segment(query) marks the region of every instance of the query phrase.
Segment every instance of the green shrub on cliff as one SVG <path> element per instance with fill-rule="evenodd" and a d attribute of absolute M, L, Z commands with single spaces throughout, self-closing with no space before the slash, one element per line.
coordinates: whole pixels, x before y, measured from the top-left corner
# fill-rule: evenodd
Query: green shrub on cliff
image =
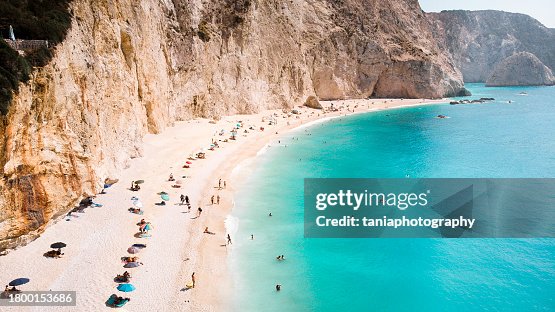
<path fill-rule="evenodd" d="M 0 5 L 0 31 L 3 38 L 9 38 L 9 26 L 13 26 L 16 39 L 41 40 L 49 40 L 49 49 L 41 48 L 31 52 L 22 57 L 18 52 L 13 50 L 4 40 L 0 40 L 0 112 L 3 116 L 7 113 L 12 97 L 12 90 L 17 92 L 18 82 L 27 82 L 32 67 L 38 67 L 45 66 L 50 60 L 52 56 L 52 48 L 64 39 L 71 24 L 71 14 L 69 10 L 70 0 L 1 0 Z"/>
<path fill-rule="evenodd" d="M 7 114 L 8 106 L 12 98 L 12 90 L 17 90 L 17 87 L 20 81 L 26 81 L 29 79 L 30 67 L 28 62 L 15 51 L 8 46 L 3 40 L 0 40 L 0 113 L 3 115 Z"/>

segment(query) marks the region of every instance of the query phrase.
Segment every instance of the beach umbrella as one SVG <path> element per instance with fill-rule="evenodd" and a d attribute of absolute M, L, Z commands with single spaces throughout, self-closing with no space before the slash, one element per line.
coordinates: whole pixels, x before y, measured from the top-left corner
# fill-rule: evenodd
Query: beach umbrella
<path fill-rule="evenodd" d="M 143 206 L 142 202 L 138 200 L 134 200 L 133 202 L 133 206 L 134 205 L 139 208 L 143 208 Z"/>
<path fill-rule="evenodd" d="M 192 164 L 192 162 L 190 161 L 186 161 L 186 164 Z"/>
<path fill-rule="evenodd" d="M 127 283 L 125 284 L 121 284 L 117 286 L 117 288 L 119 291 L 126 292 L 130 292 L 135 290 L 137 288 L 131 284 L 127 284 Z"/>
<path fill-rule="evenodd" d="M 131 246 L 133 247 L 130 247 L 127 249 L 128 253 L 133 254 L 138 253 L 139 251 L 139 249 L 135 247 Z"/>
<path fill-rule="evenodd" d="M 140 248 L 145 248 L 147 247 L 146 244 L 136 243 L 137 244 L 133 244 L 132 247 L 142 249 Z"/>
<path fill-rule="evenodd" d="M 144 226 L 143 230 L 146 231 L 152 230 L 152 225 L 151 227 L 150 223 L 148 223 Z"/>
<path fill-rule="evenodd" d="M 167 194 L 162 194 L 161 196 L 162 200 L 167 201 L 171 200 L 170 199 L 169 195 Z"/>
<path fill-rule="evenodd" d="M 141 184 L 145 182 L 144 180 L 138 180 L 134 182 L 137 184 Z"/>
<path fill-rule="evenodd" d="M 54 243 L 50 245 L 51 248 L 58 249 L 63 248 L 67 246 L 65 243 L 61 242 L 56 242 L 58 243 Z"/>
<path fill-rule="evenodd" d="M 137 262 L 129 262 L 125 264 L 124 267 L 127 268 L 134 268 L 139 266 L 141 265 Z"/>
<path fill-rule="evenodd" d="M 31 280 L 27 278 L 17 278 L 9 283 L 9 286 L 19 286 L 27 283 Z"/>

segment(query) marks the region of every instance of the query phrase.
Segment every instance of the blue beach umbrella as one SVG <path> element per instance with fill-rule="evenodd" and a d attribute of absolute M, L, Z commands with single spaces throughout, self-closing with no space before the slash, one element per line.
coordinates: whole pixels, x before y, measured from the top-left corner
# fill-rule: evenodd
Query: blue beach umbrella
<path fill-rule="evenodd" d="M 31 280 L 27 278 L 19 278 L 14 280 L 9 283 L 9 286 L 19 286 L 27 283 Z"/>
<path fill-rule="evenodd" d="M 152 229 L 152 225 L 151 227 L 150 223 L 148 223 L 144 226 L 143 230 L 146 231 L 148 231 Z"/>
<path fill-rule="evenodd" d="M 130 292 L 135 290 L 137 288 L 131 284 L 127 284 L 127 283 L 125 284 L 121 284 L 117 286 L 117 288 L 119 291 L 126 292 Z"/>
<path fill-rule="evenodd" d="M 170 199 L 169 195 L 167 194 L 162 194 L 161 196 L 162 200 L 169 201 Z"/>

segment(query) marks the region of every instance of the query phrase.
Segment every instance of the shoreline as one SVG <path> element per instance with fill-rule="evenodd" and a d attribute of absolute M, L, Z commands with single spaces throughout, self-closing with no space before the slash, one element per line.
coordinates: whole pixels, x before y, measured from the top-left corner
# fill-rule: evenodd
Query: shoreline
<path fill-rule="evenodd" d="M 277 133 L 270 132 L 264 139 L 251 146 L 248 151 L 244 151 L 235 162 L 227 166 L 224 171 L 224 175 L 231 183 L 232 187 L 228 193 L 231 203 L 223 207 L 228 213 L 218 222 L 222 225 L 225 232 L 232 235 L 236 233 L 239 225 L 239 220 L 236 220 L 237 224 L 234 224 L 235 229 L 231 229 L 226 225 L 229 219 L 232 215 L 232 211 L 234 207 L 233 200 L 236 195 L 236 185 L 240 185 L 237 181 L 249 173 L 254 171 L 255 159 L 264 153 L 269 146 L 271 141 L 275 141 L 283 135 L 295 131 L 324 123 L 337 118 L 394 109 L 447 103 L 448 99 L 438 99 L 440 100 L 410 99 L 406 100 L 394 99 L 347 100 L 329 101 L 321 101 L 324 108 L 328 108 L 334 102 L 335 106 L 368 104 L 374 102 L 378 102 L 376 106 L 369 108 L 360 107 L 350 112 L 341 111 L 314 118 L 301 119 L 297 125 L 290 125 L 277 129 Z M 195 307 L 204 311 L 222 311 L 221 307 L 225 302 L 229 303 L 230 293 L 225 293 L 223 296 L 207 302 L 203 305 Z M 226 286 L 227 289 L 232 289 L 231 285 L 233 281 L 228 267 L 230 263 L 229 254 L 226 260 L 226 272 L 223 273 Z M 205 239 L 201 244 L 200 250 L 208 250 L 217 253 L 216 248 Z M 213 309 L 204 309 L 209 302 Z M 219 261 L 213 261 L 207 264 L 217 264 Z M 311 109 L 306 109 L 309 111 L 318 111 Z M 201 302 L 203 298 L 199 295 Z"/>
<path fill-rule="evenodd" d="M 226 220 L 231 214 L 237 180 L 234 176 L 235 168 L 239 171 L 251 170 L 252 160 L 271 142 L 285 133 L 343 116 L 403 107 L 445 103 L 446 99 L 436 100 L 410 99 L 370 99 L 321 102 L 326 108 L 333 102 L 336 107 L 349 105 L 350 109 L 324 114 L 319 109 L 297 108 L 302 114 L 284 118 L 282 110 L 267 110 L 256 114 L 226 116 L 214 124 L 203 118 L 179 123 L 157 135 L 149 134 L 143 139 L 144 157 L 130 160 L 131 166 L 118 174 L 119 182 L 107 190 L 107 194 L 97 196 L 95 201 L 105 206 L 91 209 L 67 222 L 61 219 L 51 225 L 35 240 L 0 257 L 0 282 L 7 282 L 17 277 L 28 276 L 31 280 L 22 290 L 78 290 L 79 306 L 67 310 L 96 311 L 102 308 L 109 309 L 103 304 L 112 293 L 117 293 L 113 277 L 125 271 L 118 257 L 129 256 L 125 250 L 132 244 L 146 242 L 148 247 L 137 255 L 145 265 L 131 271 L 136 291 L 125 295 L 133 299 L 128 303 L 130 309 L 145 305 L 153 308 L 198 311 L 221 311 L 224 304 L 228 303 L 232 281 L 228 267 L 230 247 L 225 246 Z M 242 119 L 244 127 L 239 130 L 236 141 L 219 143 L 221 148 L 206 152 L 207 158 L 192 161 L 191 169 L 180 168 L 190 154 L 209 145 L 212 139 L 222 140 L 229 137 L 215 134 L 221 129 L 228 130 Z M 56 241 L 67 242 L 63 259 L 48 259 L 41 256 Z M 143 217 L 154 226 L 149 239 L 133 238 L 138 226 L 134 224 Z M 143 216 L 131 214 L 126 209 L 131 206 L 130 196 L 139 196 L 145 207 Z M 191 197 L 191 212 L 177 203 L 180 193 Z M 166 206 L 155 206 L 161 199 L 155 194 L 163 190 L 170 194 L 170 200 Z M 139 192 L 128 191 L 131 180 L 146 180 Z M 173 189 L 167 179 L 170 173 L 183 182 L 181 189 Z M 195 272 L 197 287 L 191 290 L 183 289 L 190 280 L 191 273 Z M 221 195 L 221 205 L 210 205 L 211 195 Z M 214 189 L 220 178 L 228 182 L 225 190 Z M 268 126 L 268 116 L 277 114 L 277 125 Z M 199 218 L 193 217 L 200 206 L 205 210 Z M 203 234 L 205 226 L 216 235 Z M 241 132 L 251 126 L 255 129 L 246 134 Z M 26 258 L 31 258 L 37 261 L 18 261 Z M 35 311 L 32 307 L 24 311 Z M 43 307 L 40 311 L 52 309 Z M 257 130 L 262 126 L 264 131 Z"/>

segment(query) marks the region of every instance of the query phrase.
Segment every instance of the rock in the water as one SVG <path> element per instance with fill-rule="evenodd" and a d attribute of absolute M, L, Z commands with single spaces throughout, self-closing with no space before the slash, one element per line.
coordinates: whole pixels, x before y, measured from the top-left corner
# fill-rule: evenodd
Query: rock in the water
<path fill-rule="evenodd" d="M 304 104 L 304 106 L 315 109 L 322 109 L 323 107 L 315 96 L 309 96 L 306 100 Z"/>
<path fill-rule="evenodd" d="M 493 72 L 486 82 L 486 86 L 526 86 L 549 85 L 555 85 L 555 78 L 552 73 L 552 71 L 539 60 L 534 54 L 527 52 L 519 52 L 505 59 L 496 66 Z"/>

